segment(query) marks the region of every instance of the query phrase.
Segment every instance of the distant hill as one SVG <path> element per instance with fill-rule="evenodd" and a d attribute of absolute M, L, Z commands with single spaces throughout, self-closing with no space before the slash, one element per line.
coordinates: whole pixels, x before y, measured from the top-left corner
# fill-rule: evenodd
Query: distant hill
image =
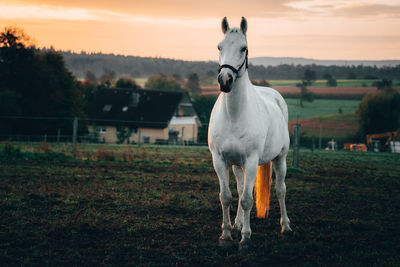
<path fill-rule="evenodd" d="M 79 54 L 75 53 L 60 51 L 60 53 L 64 56 L 68 69 L 74 73 L 78 78 L 83 78 L 86 71 L 90 71 L 98 77 L 106 71 L 112 71 L 116 73 L 116 76 L 130 76 L 135 78 L 148 77 L 155 74 L 162 73 L 166 75 L 178 75 L 183 78 L 194 72 L 198 74 L 201 77 L 206 77 L 208 72 L 216 75 L 218 65 L 216 62 L 208 61 L 187 61 L 162 58 L 157 58 L 119 55 L 96 53 L 91 54 L 87 53 L 83 53 Z"/>
<path fill-rule="evenodd" d="M 190 73 L 197 73 L 200 78 L 213 77 L 217 76 L 218 63 L 215 61 L 189 61 L 161 58 L 156 58 L 95 53 L 76 53 L 59 51 L 64 57 L 68 68 L 77 78 L 84 78 L 86 72 L 90 71 L 98 77 L 106 72 L 115 72 L 116 77 L 125 76 L 129 76 L 135 78 L 143 78 L 151 76 L 155 74 L 162 73 L 168 76 L 172 75 L 183 78 L 187 77 Z M 347 65 L 341 61 L 319 61 L 310 59 L 290 58 L 250 58 L 249 75 L 251 79 L 282 80 L 297 80 L 302 78 L 306 68 L 315 71 L 317 75 L 317 79 L 321 79 L 325 74 L 329 73 L 336 79 L 368 79 L 376 79 L 385 78 L 395 80 L 400 80 L 400 60 L 382 61 L 347 61 Z M 330 66 L 333 64 L 343 64 L 343 66 Z M 365 64 L 369 62 L 370 66 Z"/>
<path fill-rule="evenodd" d="M 357 65 L 382 67 L 387 66 L 394 67 L 400 64 L 400 60 L 318 60 L 306 58 L 277 57 L 257 57 L 255 58 L 250 58 L 249 60 L 251 64 L 256 65 L 262 65 L 266 67 L 269 66 L 276 66 L 284 64 L 295 65 L 309 65 L 313 64 L 323 66 L 330 66 L 334 65 L 339 66 L 359 66 Z"/>

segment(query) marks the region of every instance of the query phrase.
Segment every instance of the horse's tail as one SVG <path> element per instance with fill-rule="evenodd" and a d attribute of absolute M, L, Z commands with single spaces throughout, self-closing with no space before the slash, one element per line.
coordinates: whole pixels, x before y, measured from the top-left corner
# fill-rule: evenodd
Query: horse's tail
<path fill-rule="evenodd" d="M 257 176 L 255 186 L 256 205 L 257 215 L 258 218 L 265 218 L 265 214 L 269 215 L 269 211 L 270 193 L 272 181 L 272 162 L 271 162 L 258 166 Z"/>

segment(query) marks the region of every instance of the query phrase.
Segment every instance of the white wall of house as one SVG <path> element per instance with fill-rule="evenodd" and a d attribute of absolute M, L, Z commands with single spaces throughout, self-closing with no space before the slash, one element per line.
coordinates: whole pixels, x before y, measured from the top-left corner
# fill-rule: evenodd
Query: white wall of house
<path fill-rule="evenodd" d="M 197 116 L 195 116 L 177 117 L 173 116 L 169 124 L 169 129 L 172 129 L 179 132 L 179 138 L 184 140 L 186 141 L 190 141 L 197 142 L 198 128 L 198 121 Z"/>
<path fill-rule="evenodd" d="M 197 116 L 187 117 L 177 117 L 173 116 L 167 128 L 162 129 L 152 128 L 137 128 L 137 130 L 132 130 L 132 134 L 129 138 L 129 143 L 133 142 L 138 143 L 140 137 L 140 143 L 145 143 L 146 140 L 150 143 L 155 143 L 157 139 L 168 140 L 168 133 L 170 129 L 172 129 L 179 132 L 179 139 L 182 140 L 194 142 L 197 142 L 197 139 L 199 123 Z M 115 126 L 95 126 L 99 132 L 99 140 L 100 142 L 104 141 L 106 143 L 118 143 L 117 131 Z M 92 125 L 88 125 L 89 132 L 93 132 L 95 130 Z"/>
<path fill-rule="evenodd" d="M 114 126 L 100 126 L 96 125 L 96 129 L 95 129 L 94 129 L 93 125 L 89 125 L 88 128 L 89 133 L 93 133 L 96 130 L 99 132 L 99 141 L 102 142 L 104 141 L 106 143 L 117 143 L 118 139 L 117 138 L 116 131 L 116 127 Z"/>

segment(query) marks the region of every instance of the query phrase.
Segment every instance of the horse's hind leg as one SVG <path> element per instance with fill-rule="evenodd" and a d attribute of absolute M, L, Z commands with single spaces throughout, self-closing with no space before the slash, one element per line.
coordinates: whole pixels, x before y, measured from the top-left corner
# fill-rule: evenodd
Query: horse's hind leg
<path fill-rule="evenodd" d="M 225 247 L 232 246 L 233 242 L 231 234 L 232 227 L 230 217 L 230 205 L 232 200 L 232 196 L 231 192 L 229 188 L 229 171 L 227 166 L 224 161 L 223 161 L 217 157 L 213 157 L 214 168 L 216 172 L 219 179 L 220 189 L 220 201 L 222 208 L 223 213 L 222 234 L 219 239 L 219 244 Z"/>
<path fill-rule="evenodd" d="M 290 221 L 287 215 L 285 200 L 286 190 L 285 178 L 287 170 L 286 163 L 286 155 L 282 155 L 273 161 L 276 178 L 275 188 L 276 190 L 276 194 L 278 198 L 281 212 L 281 217 L 280 221 L 281 227 L 281 233 L 288 232 L 292 231 L 290 227 Z"/>
<path fill-rule="evenodd" d="M 234 165 L 232 168 L 234 174 L 236 178 L 237 184 L 237 189 L 239 198 L 236 216 L 234 226 L 235 229 L 240 231 L 242 229 L 243 223 L 244 218 L 243 209 L 240 203 L 241 197 L 243 192 L 244 182 L 244 173 L 242 168 Z"/>

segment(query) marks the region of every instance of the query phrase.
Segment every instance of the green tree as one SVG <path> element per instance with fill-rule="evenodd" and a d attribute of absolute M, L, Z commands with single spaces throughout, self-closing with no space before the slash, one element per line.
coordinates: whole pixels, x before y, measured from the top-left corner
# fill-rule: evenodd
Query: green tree
<path fill-rule="evenodd" d="M 163 74 L 157 74 L 148 78 L 148 79 L 144 85 L 145 89 L 158 90 L 174 91 L 178 91 L 182 90 L 181 86 L 180 85 L 176 80 L 176 79 L 171 76 L 167 77 Z"/>
<path fill-rule="evenodd" d="M 99 77 L 99 81 L 102 86 L 105 87 L 111 87 L 112 84 L 116 76 L 116 72 L 106 68 L 104 71 L 104 73 Z"/>
<path fill-rule="evenodd" d="M 123 126 L 117 126 L 116 131 L 117 138 L 118 140 L 118 144 L 122 144 L 126 141 L 129 142 L 129 137 L 131 136 L 132 132 L 130 128 Z"/>
<path fill-rule="evenodd" d="M 337 83 L 336 79 L 332 78 L 331 78 L 327 80 L 327 86 L 333 87 L 337 87 Z"/>
<path fill-rule="evenodd" d="M 394 131 L 400 128 L 400 94 L 394 90 L 390 89 L 389 90 L 385 90 L 376 94 L 369 94 L 364 96 L 356 111 L 357 116 L 360 124 L 360 129 L 362 134 L 380 133 L 390 131 Z"/>
<path fill-rule="evenodd" d="M 82 107 L 83 102 L 81 92 L 78 88 L 77 83 L 74 77 L 66 68 L 64 58 L 59 54 L 52 50 L 42 52 L 38 50 L 28 42 L 30 38 L 23 34 L 22 30 L 6 28 L 0 35 L 0 92 L 2 101 L 7 102 L 8 106 L 3 104 L 0 110 L 0 115 L 11 115 L 44 117 L 71 118 L 75 116 L 83 116 Z M 52 134 L 57 134 L 57 129 L 61 129 L 64 134 L 72 131 L 71 120 L 58 119 L 53 121 L 30 120 L 22 121 L 11 120 L 2 122 L 1 132 L 11 134 L 39 134 L 43 133 Z M 9 103 L 13 103 L 12 107 Z"/>
<path fill-rule="evenodd" d="M 206 76 L 209 77 L 215 77 L 217 74 L 215 70 L 209 70 L 208 72 L 207 70 Z"/>
<path fill-rule="evenodd" d="M 98 80 L 95 74 L 92 72 L 88 70 L 89 71 L 86 71 L 84 75 L 85 81 L 89 81 L 91 83 L 96 85 L 98 82 Z"/>
<path fill-rule="evenodd" d="M 314 100 L 314 94 L 307 89 L 306 86 L 306 82 L 304 81 L 301 83 L 297 84 L 297 87 L 300 87 L 300 96 L 299 100 L 301 108 L 302 107 L 304 107 L 303 102 L 304 101 L 313 102 Z"/>
<path fill-rule="evenodd" d="M 101 86 L 97 85 L 89 80 L 82 81 L 84 82 L 77 81 L 77 86 L 82 95 L 82 103 L 85 114 L 87 114 L 90 105 L 94 100 L 98 93 Z"/>
<path fill-rule="evenodd" d="M 120 77 L 116 82 L 115 86 L 118 88 L 137 88 L 138 86 L 135 81 L 135 80 L 130 78 L 124 77 Z"/>
<path fill-rule="evenodd" d="M 30 37 L 21 29 L 17 27 L 9 26 L 8 26 L 4 28 L 3 32 L 0 33 L 0 45 L 1 47 L 12 48 L 16 49 L 17 48 L 22 48 L 33 47 L 34 43 Z"/>
<path fill-rule="evenodd" d="M 306 86 L 310 86 L 316 79 L 316 72 L 312 70 L 308 69 L 307 68 L 304 72 L 302 80 L 302 83 Z"/>
<path fill-rule="evenodd" d="M 357 77 L 356 73 L 354 71 L 350 71 L 347 73 L 347 77 L 345 78 L 352 80 L 356 79 Z"/>
<path fill-rule="evenodd" d="M 195 97 L 200 96 L 201 92 L 201 89 L 199 83 L 199 78 L 197 74 L 196 73 L 192 73 L 188 75 L 186 84 L 186 88 L 189 92 L 192 97 Z"/>
<path fill-rule="evenodd" d="M 327 86 L 334 87 L 338 86 L 337 85 L 337 83 L 336 79 L 335 79 L 328 73 L 327 73 L 323 75 L 323 78 L 327 80 Z"/>
<path fill-rule="evenodd" d="M 388 90 L 392 89 L 392 80 L 385 79 L 381 79 L 383 80 L 375 82 L 372 84 L 377 87 L 378 90 Z"/>
<path fill-rule="evenodd" d="M 193 101 L 193 106 L 197 113 L 202 123 L 202 127 L 199 128 L 198 133 L 198 142 L 202 143 L 206 143 L 207 142 L 208 132 L 208 125 L 212 109 L 217 98 L 216 96 L 199 96 L 201 97 L 196 97 Z"/>

